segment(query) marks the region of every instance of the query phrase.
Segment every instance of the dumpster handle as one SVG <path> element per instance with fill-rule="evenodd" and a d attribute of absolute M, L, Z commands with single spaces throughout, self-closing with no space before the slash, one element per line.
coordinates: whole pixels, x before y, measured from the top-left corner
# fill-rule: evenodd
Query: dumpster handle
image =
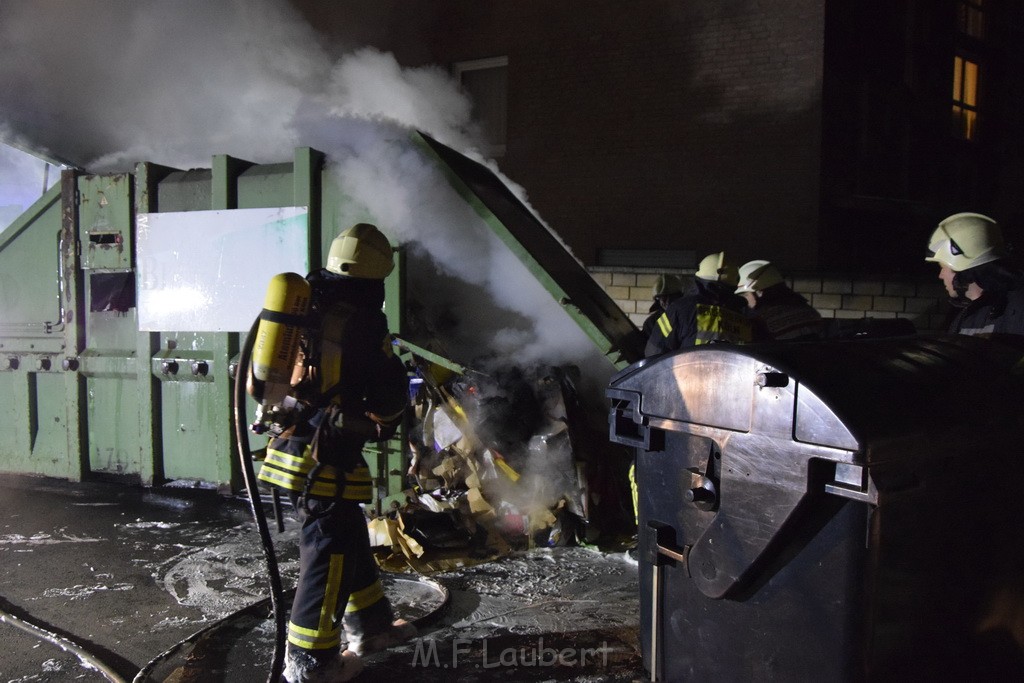
<path fill-rule="evenodd" d="M 658 681 L 658 659 L 659 621 L 660 617 L 658 613 L 658 609 L 660 601 L 660 585 L 661 564 L 656 561 L 652 566 L 651 615 L 651 676 L 650 680 L 654 683 Z"/>
<path fill-rule="evenodd" d="M 675 548 L 671 540 L 675 535 L 675 529 L 669 525 L 649 520 L 646 533 L 644 559 L 650 562 L 652 570 L 651 611 L 651 644 L 650 671 L 652 683 L 658 682 L 659 660 L 658 646 L 660 627 L 660 586 L 662 569 L 667 560 L 681 563 L 686 576 L 690 576 L 688 557 L 691 545 L 684 546 L 680 549 Z"/>

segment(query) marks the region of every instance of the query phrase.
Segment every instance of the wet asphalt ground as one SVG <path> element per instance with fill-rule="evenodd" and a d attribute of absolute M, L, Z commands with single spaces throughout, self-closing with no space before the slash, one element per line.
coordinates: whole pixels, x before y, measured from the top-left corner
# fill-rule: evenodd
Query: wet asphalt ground
<path fill-rule="evenodd" d="M 77 483 L 43 478 L 5 476 L 0 484 L 0 681 L 265 681 L 273 647 L 273 623 L 265 606 L 268 594 L 264 558 L 247 501 L 225 498 L 211 491 L 187 489 L 148 489 L 108 483 Z M 402 647 L 366 658 L 366 671 L 358 680 L 452 681 L 528 681 L 625 682 L 644 680 L 638 641 L 637 567 L 622 554 L 579 548 L 522 551 L 498 560 L 433 576 L 424 582 L 414 575 L 387 575 L 385 585 L 399 613 L 410 618 L 426 617 L 419 638 Z M 286 515 L 287 531 L 274 537 L 285 588 L 292 586 L 297 566 L 294 540 L 297 523 Z M 197 643 L 193 636 L 201 631 L 210 635 Z"/>

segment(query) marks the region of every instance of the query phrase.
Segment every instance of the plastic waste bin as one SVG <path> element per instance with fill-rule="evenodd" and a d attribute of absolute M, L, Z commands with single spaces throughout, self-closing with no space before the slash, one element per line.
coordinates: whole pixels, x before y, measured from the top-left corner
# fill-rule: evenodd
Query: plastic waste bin
<path fill-rule="evenodd" d="M 654 681 L 955 680 L 1020 676 L 1024 630 L 1024 494 L 1024 367 L 1021 350 L 973 337 L 941 336 L 890 339 L 705 346 L 639 362 L 614 375 L 609 385 L 611 441 L 635 448 L 639 501 L 641 640 L 645 665 Z"/>

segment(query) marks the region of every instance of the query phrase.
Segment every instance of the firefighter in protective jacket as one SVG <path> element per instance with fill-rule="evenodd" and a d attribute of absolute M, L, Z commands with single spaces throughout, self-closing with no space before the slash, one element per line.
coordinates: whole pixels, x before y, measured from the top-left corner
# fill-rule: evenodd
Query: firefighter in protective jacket
<path fill-rule="evenodd" d="M 365 442 L 385 440 L 396 430 L 408 400 L 408 379 L 404 365 L 393 353 L 383 309 L 384 279 L 393 269 L 393 251 L 387 238 L 373 225 L 361 223 L 341 233 L 332 243 L 326 267 L 308 275 L 310 301 L 287 401 L 292 419 L 280 419 L 269 429 L 273 435 L 258 479 L 285 490 L 303 518 L 299 544 L 300 569 L 288 627 L 285 679 L 292 683 L 315 681 L 349 681 L 363 668 L 359 656 L 406 641 L 416 634 L 415 626 L 395 617 L 383 591 L 370 547 L 366 519 L 359 504 L 372 501 L 371 475 L 361 453 Z M 348 649 L 341 650 L 343 628 Z"/>
<path fill-rule="evenodd" d="M 755 325 L 755 341 L 805 341 L 823 338 L 825 325 L 821 315 L 804 297 L 790 289 L 779 270 L 768 260 L 752 260 L 739 268 L 739 280 L 736 293 L 744 298 L 749 308 L 749 314 Z"/>
<path fill-rule="evenodd" d="M 939 277 L 944 284 L 954 306 L 961 309 L 950 325 L 949 332 L 967 335 L 1015 339 L 1020 343 L 1020 336 L 1024 334 L 1024 272 L 1011 258 L 1000 228 L 992 218 L 981 214 L 965 212 L 952 215 L 940 222 L 929 240 L 929 255 L 925 260 L 940 265 Z"/>
<path fill-rule="evenodd" d="M 645 349 L 645 356 L 650 357 L 692 346 L 716 342 L 746 343 L 752 340 L 751 322 L 744 315 L 745 302 L 731 292 L 737 281 L 737 268 L 729 263 L 724 251 L 708 255 L 702 259 L 694 278 L 694 289 L 688 293 L 674 300 L 657 320 Z"/>

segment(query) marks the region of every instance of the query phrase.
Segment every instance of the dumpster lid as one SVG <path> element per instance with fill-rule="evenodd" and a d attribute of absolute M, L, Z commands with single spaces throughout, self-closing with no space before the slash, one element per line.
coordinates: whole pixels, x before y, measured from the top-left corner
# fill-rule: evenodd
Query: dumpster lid
<path fill-rule="evenodd" d="M 643 358 L 644 341 L 638 329 L 565 246 L 507 186 L 493 171 L 422 132 L 416 132 L 413 137 L 437 159 L 449 182 L 483 219 L 490 228 L 510 249 L 579 326 L 598 349 L 616 368 L 621 369 Z"/>
<path fill-rule="evenodd" d="M 882 496 L 894 498 L 932 469 L 968 470 L 973 456 L 999 454 L 1013 461 L 1024 429 L 1024 366 L 1022 349 L 975 337 L 949 336 L 739 345 L 713 344 L 645 360 L 612 377 L 607 393 L 612 403 L 609 419 L 611 441 L 638 447 L 638 461 L 662 459 L 679 464 L 678 476 L 664 485 L 686 490 L 705 523 L 698 537 L 691 532 L 678 548 L 673 543 L 648 550 L 679 559 L 697 586 L 707 597 L 722 598 L 734 593 L 766 563 L 774 540 L 800 528 L 801 510 L 829 495 L 878 506 Z M 638 488 L 662 485 L 639 477 Z M 672 522 L 681 511 L 673 507 L 664 523 Z"/>
<path fill-rule="evenodd" d="M 638 415 L 633 419 L 648 423 L 661 420 L 704 425 L 740 432 L 756 431 L 752 413 L 759 382 L 788 383 L 796 392 L 791 421 L 793 440 L 849 450 L 862 450 L 865 464 L 891 457 L 895 451 L 882 445 L 925 436 L 941 446 L 946 436 L 970 430 L 999 429 L 1002 423 L 1017 422 L 1020 402 L 1024 396 L 1024 349 L 959 334 L 882 339 L 738 345 L 714 344 L 641 361 L 611 378 L 608 394 L 613 399 L 629 394 L 639 397 Z M 764 373 L 777 375 L 765 380 Z"/>

